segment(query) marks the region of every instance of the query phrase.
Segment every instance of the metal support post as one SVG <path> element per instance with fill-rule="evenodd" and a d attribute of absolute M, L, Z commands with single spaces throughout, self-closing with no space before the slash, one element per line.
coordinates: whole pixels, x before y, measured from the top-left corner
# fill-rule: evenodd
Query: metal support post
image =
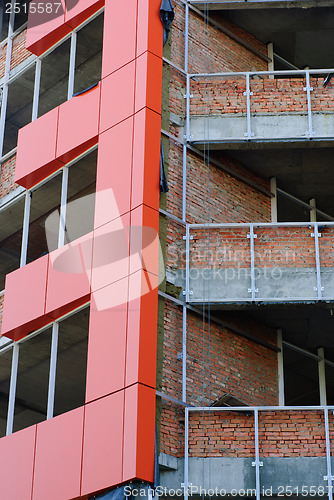
<path fill-rule="evenodd" d="M 327 480 L 328 490 L 328 496 L 329 500 L 333 500 L 332 483 L 333 480 L 331 466 L 331 450 L 330 446 L 329 425 L 329 421 L 328 408 L 327 406 L 324 410 L 325 429 L 326 445 L 326 454 L 327 472 L 327 476 L 323 476 L 325 481 Z"/>
<path fill-rule="evenodd" d="M 186 79 L 186 128 L 185 139 L 187 143 L 190 139 L 190 78 L 189 74 L 187 74 Z"/>
<path fill-rule="evenodd" d="M 186 224 L 186 291 L 185 289 L 186 303 L 190 302 L 189 301 L 190 291 L 190 265 L 189 261 L 190 257 L 190 231 L 189 226 L 190 225 Z"/>
<path fill-rule="evenodd" d="M 187 188 L 187 146 L 185 143 L 183 146 L 183 161 L 182 182 L 182 220 L 186 222 L 186 216 Z"/>
<path fill-rule="evenodd" d="M 246 92 L 243 93 L 246 97 L 247 118 L 247 132 L 243 135 L 245 135 L 249 141 L 253 135 L 251 131 L 251 121 L 250 108 L 251 106 L 250 101 L 250 97 L 253 93 L 250 90 L 250 76 L 248 72 L 246 74 Z"/>
<path fill-rule="evenodd" d="M 268 71 L 274 71 L 274 53 L 273 44 L 272 42 L 267 44 L 267 54 L 270 59 L 270 61 L 268 61 Z M 272 74 L 273 75 L 269 75 L 269 79 L 274 79 L 274 75 Z"/>
<path fill-rule="evenodd" d="M 187 406 L 185 409 L 185 449 L 184 470 L 184 481 L 183 485 L 184 491 L 184 500 L 188 500 L 188 479 L 189 457 L 189 410 Z"/>
<path fill-rule="evenodd" d="M 61 200 L 60 215 L 59 225 L 58 244 L 58 248 L 60 248 L 64 245 L 65 241 L 66 223 L 66 215 L 67 201 L 68 179 L 68 171 L 69 171 L 68 167 L 63 167 L 62 182 Z"/>
<path fill-rule="evenodd" d="M 271 177 L 270 180 L 270 190 L 273 195 L 271 199 L 271 222 L 276 223 L 277 223 L 277 184 L 276 177 Z"/>
<path fill-rule="evenodd" d="M 183 163 L 182 186 L 182 220 L 186 222 L 186 206 L 187 174 L 187 143 L 189 132 L 189 116 L 188 107 L 186 107 L 186 124 L 185 143 L 183 146 Z M 189 81 L 188 68 L 188 61 L 189 39 L 189 5 L 187 2 L 185 5 L 185 47 L 184 66 L 184 70 L 186 74 L 186 83 L 187 89 L 186 91 L 188 96 L 189 87 L 190 85 Z M 188 97 L 187 102 L 188 104 Z"/>
<path fill-rule="evenodd" d="M 7 418 L 7 422 L 6 435 L 12 434 L 13 430 L 14 416 L 15 401 L 17 380 L 18 367 L 19 355 L 19 345 L 15 342 L 13 346 L 12 360 L 11 375 L 10 386 L 8 407 Z"/>
<path fill-rule="evenodd" d="M 38 118 L 39 96 L 40 90 L 41 70 L 42 62 L 39 58 L 36 60 L 35 73 L 34 93 L 33 100 L 32 117 L 32 121 L 36 120 Z"/>
<path fill-rule="evenodd" d="M 54 413 L 54 409 L 55 387 L 56 377 L 57 357 L 58 343 L 59 323 L 53 323 L 52 333 L 51 355 L 50 360 L 49 381 L 48 392 L 47 415 L 47 419 L 53 418 Z"/>
<path fill-rule="evenodd" d="M 187 360 L 187 310 L 186 306 L 183 306 L 183 320 L 182 343 L 182 400 L 185 404 L 187 396 L 187 387 L 186 382 L 187 368 L 186 364 Z"/>
<path fill-rule="evenodd" d="M 318 227 L 318 223 L 316 221 L 314 224 L 314 231 L 313 235 L 315 240 L 315 250 L 316 268 L 317 282 L 317 286 L 315 287 L 315 291 L 317 291 L 317 298 L 321 301 L 323 288 L 321 285 L 321 277 L 320 262 L 319 241 L 319 237 L 321 236 L 321 232 L 319 235 Z"/>
<path fill-rule="evenodd" d="M 314 135 L 312 119 L 311 98 L 311 91 L 313 91 L 313 89 L 310 85 L 310 74 L 309 70 L 305 70 L 306 82 L 306 86 L 303 90 L 307 92 L 307 99 L 308 119 L 308 129 L 307 134 L 311 139 Z"/>
<path fill-rule="evenodd" d="M 254 242 L 254 238 L 258 237 L 254 234 L 254 228 L 253 224 L 250 224 L 250 232 L 248 236 L 250 240 L 250 244 L 251 264 L 251 288 L 248 290 L 251 294 L 251 298 L 253 302 L 255 299 L 255 294 L 258 290 L 255 286 L 255 266 L 254 262 L 255 262 Z"/>
<path fill-rule="evenodd" d="M 284 406 L 285 404 L 284 383 L 284 374 L 283 353 L 283 352 L 282 329 L 278 329 L 277 332 L 277 343 L 280 350 L 278 353 L 278 371 L 279 393 L 279 406 Z"/>
<path fill-rule="evenodd" d="M 260 500 L 260 466 L 264 466 L 262 462 L 260 462 L 259 453 L 259 440 L 258 419 L 258 410 L 256 407 L 254 410 L 255 438 L 255 462 L 252 463 L 253 466 L 255 466 L 256 482 L 256 500 Z"/>
<path fill-rule="evenodd" d="M 318 369 L 319 387 L 320 401 L 320 405 L 325 406 L 327 405 L 326 384 L 325 368 L 324 349 L 323 347 L 319 347 L 317 351 L 318 355 L 320 359 L 318 362 Z"/>
<path fill-rule="evenodd" d="M 31 193 L 30 191 L 26 191 L 25 196 L 25 202 L 24 215 L 23 226 L 22 237 L 21 250 L 20 267 L 26 266 L 27 256 L 28 241 L 29 229 L 30 218 L 31 198 Z"/>

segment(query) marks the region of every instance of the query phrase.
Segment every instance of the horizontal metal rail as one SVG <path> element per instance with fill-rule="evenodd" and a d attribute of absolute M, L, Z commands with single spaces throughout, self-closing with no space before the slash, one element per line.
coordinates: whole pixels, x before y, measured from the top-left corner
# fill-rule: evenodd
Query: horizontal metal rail
<path fill-rule="evenodd" d="M 259 75 L 259 76 L 280 75 L 285 76 L 298 75 L 303 76 L 301 75 L 312 74 L 319 75 L 333 73 L 334 69 L 332 68 L 325 69 L 318 69 L 296 70 L 284 70 L 262 71 L 240 72 L 228 72 L 206 73 L 193 73 L 189 74 L 189 78 L 221 77 L 242 76 L 246 77 L 249 74 L 249 77 Z"/>
<path fill-rule="evenodd" d="M 201 411 L 199 412 L 208 411 L 235 411 L 239 412 L 242 411 L 246 412 L 255 411 L 316 411 L 321 411 L 325 410 L 334 411 L 334 405 L 320 405 L 314 406 L 305 405 L 301 406 L 247 406 L 213 407 L 197 407 L 193 406 L 186 409 L 192 412 Z"/>
<path fill-rule="evenodd" d="M 334 222 L 325 222 L 319 222 L 271 222 L 265 223 L 263 222 L 241 223 L 194 223 L 188 224 L 189 229 L 197 229 L 220 228 L 231 228 L 246 227 L 250 228 L 251 226 L 256 227 L 307 227 L 311 228 L 317 226 L 315 225 L 322 226 L 334 227 Z"/>

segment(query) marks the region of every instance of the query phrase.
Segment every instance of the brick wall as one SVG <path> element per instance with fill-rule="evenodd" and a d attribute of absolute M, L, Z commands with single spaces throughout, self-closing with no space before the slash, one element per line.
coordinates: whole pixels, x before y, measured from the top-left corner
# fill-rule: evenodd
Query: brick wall
<path fill-rule="evenodd" d="M 226 392 L 250 405 L 278 405 L 277 362 L 276 352 L 218 325 L 213 321 L 203 323 L 203 316 L 187 311 L 187 402 L 197 406 L 211 404 Z M 177 357 L 182 351 L 182 308 L 166 300 L 165 305 L 162 392 L 182 400 L 182 360 Z M 183 448 L 183 424 L 184 418 L 183 409 L 172 403 L 163 401 L 162 408 L 161 445 L 160 451 L 177 456 L 182 456 Z M 276 332 L 250 319 L 245 320 L 232 313 L 225 312 L 222 319 L 276 345 Z"/>
<path fill-rule="evenodd" d="M 19 186 L 14 182 L 15 171 L 16 155 L 14 155 L 7 160 L 1 165 L 0 170 L 0 200 L 4 196 L 8 194 Z"/>
<path fill-rule="evenodd" d="M 233 71 L 247 71 L 254 70 L 263 71 L 267 70 L 267 63 L 261 58 L 248 49 L 244 47 L 227 35 L 210 24 L 205 23 L 202 17 L 190 10 L 189 23 L 189 72 L 193 73 L 202 72 Z M 184 14 L 184 7 L 175 3 L 175 18 L 172 28 L 172 61 L 182 67 L 184 67 L 184 31 L 185 27 Z M 249 43 L 252 47 L 257 49 L 266 55 L 266 46 L 226 19 L 223 16 L 219 16 L 219 23 L 226 28 Z"/>
<path fill-rule="evenodd" d="M 190 111 L 191 115 L 222 114 L 232 114 L 241 115 L 246 113 L 246 97 L 244 93 L 246 89 L 245 77 L 236 78 L 232 77 L 217 77 L 209 80 L 191 81 L 191 90 L 193 97 L 190 101 Z M 304 89 L 306 84 L 304 79 L 274 79 L 264 78 L 251 81 L 250 89 L 253 94 L 250 99 L 252 113 L 307 113 L 307 95 Z M 323 88 L 323 78 L 311 78 L 311 85 L 314 89 L 311 93 L 312 111 L 334 112 L 334 84 Z"/>
<path fill-rule="evenodd" d="M 2 44 L 0 48 L 0 78 L 2 78 L 4 77 L 5 69 L 6 57 L 7 47 L 7 43 L 3 44 Z"/>
<path fill-rule="evenodd" d="M 326 456 L 325 431 L 323 413 L 318 411 L 283 411 L 278 412 L 259 412 L 259 431 L 260 457 L 292 457 L 303 456 L 307 457 Z M 254 457 L 255 452 L 254 443 L 254 418 L 252 414 L 248 416 L 231 412 L 216 412 L 206 413 L 203 419 L 203 413 L 190 414 L 189 427 L 189 456 L 220 457 Z M 333 437 L 333 416 L 330 415 L 330 432 Z"/>
<path fill-rule="evenodd" d="M 12 69 L 21 63 L 26 59 L 32 55 L 25 47 L 26 43 L 26 37 L 27 31 L 26 29 L 21 32 L 13 39 L 13 43 L 11 63 L 11 69 Z"/>

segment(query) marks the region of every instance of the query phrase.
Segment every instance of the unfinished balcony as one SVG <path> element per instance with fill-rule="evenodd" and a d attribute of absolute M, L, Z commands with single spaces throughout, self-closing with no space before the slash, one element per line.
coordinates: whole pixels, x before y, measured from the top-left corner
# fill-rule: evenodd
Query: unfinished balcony
<path fill-rule="evenodd" d="M 302 143 L 313 146 L 332 146 L 334 137 L 334 79 L 330 78 L 334 70 L 321 70 L 285 71 L 262 72 L 199 74 L 191 74 L 188 79 L 187 116 L 184 135 L 188 141 L 201 149 L 208 143 L 211 149 L 258 148 L 262 146 L 258 143 L 276 143 L 274 147 L 285 147 Z"/>
<path fill-rule="evenodd" d="M 303 303 L 334 302 L 334 222 L 311 223 L 259 223 L 221 224 L 189 224 L 185 240 L 185 247 L 178 262 L 174 267 L 173 276 L 174 284 L 183 288 L 186 303 L 209 303 L 218 309 L 225 304 L 237 303 L 242 304 Z"/>

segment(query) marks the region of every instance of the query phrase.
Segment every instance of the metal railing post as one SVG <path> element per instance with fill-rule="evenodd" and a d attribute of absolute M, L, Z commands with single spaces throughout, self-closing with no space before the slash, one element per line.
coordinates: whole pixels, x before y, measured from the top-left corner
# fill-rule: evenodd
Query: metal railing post
<path fill-rule="evenodd" d="M 65 244 L 66 222 L 67 198 L 68 185 L 69 167 L 64 166 L 62 176 L 61 204 L 60 211 L 59 227 L 58 240 L 58 248 L 61 248 Z"/>
<path fill-rule="evenodd" d="M 259 439 L 258 418 L 258 410 L 256 407 L 254 410 L 255 438 L 255 462 L 251 465 L 255 466 L 256 482 L 256 500 L 260 500 L 260 466 L 263 466 L 262 462 L 260 462 L 259 453 Z"/>
<path fill-rule="evenodd" d="M 327 480 L 328 490 L 328 498 L 331 500 L 333 499 L 332 484 L 333 479 L 332 475 L 331 466 L 331 455 L 330 444 L 329 427 L 329 423 L 328 408 L 327 406 L 324 410 L 325 427 L 326 449 L 326 454 L 327 472 L 327 476 L 323 476 L 325 481 Z"/>
<path fill-rule="evenodd" d="M 40 91 L 41 71 L 41 67 L 42 63 L 41 59 L 38 58 L 36 61 L 35 70 L 34 92 L 33 98 L 32 117 L 32 121 L 36 120 L 38 118 L 39 98 Z"/>
<path fill-rule="evenodd" d="M 187 360 L 187 310 L 186 306 L 183 306 L 183 320 L 182 343 L 182 401 L 186 403 L 187 393 L 186 376 L 187 372 L 187 368 L 186 364 Z"/>
<path fill-rule="evenodd" d="M 318 230 L 318 224 L 316 221 L 314 224 L 314 233 L 313 233 L 315 244 L 315 254 L 316 266 L 317 286 L 315 287 L 315 291 L 317 291 L 317 296 L 318 300 L 322 300 L 322 293 L 323 289 L 321 283 L 321 276 L 320 261 L 319 242 L 319 238 L 321 235 Z"/>
<path fill-rule="evenodd" d="M 30 217 L 31 199 L 31 193 L 30 191 L 26 191 L 25 196 L 25 200 L 24 217 L 23 222 L 22 239 L 21 248 L 20 267 L 22 267 L 26 265 L 27 257 L 28 243 L 29 231 Z"/>
<path fill-rule="evenodd" d="M 184 500 L 188 500 L 188 477 L 189 469 L 188 471 L 189 465 L 189 414 L 189 410 L 187 406 L 185 409 L 185 449 L 184 470 L 184 481 L 183 485 L 184 491 Z"/>
<path fill-rule="evenodd" d="M 255 299 L 255 294 L 257 290 L 255 286 L 255 260 L 254 243 L 254 239 L 257 235 L 254 235 L 254 228 L 253 224 L 250 224 L 250 232 L 248 236 L 249 236 L 250 240 L 250 246 L 251 266 L 251 287 L 249 290 L 251 294 L 251 298 L 253 302 Z"/>
<path fill-rule="evenodd" d="M 186 300 L 187 304 L 189 302 L 190 290 L 190 265 L 189 261 L 190 255 L 190 233 L 189 224 L 186 224 L 186 288 L 185 292 Z"/>
<path fill-rule="evenodd" d="M 55 387 L 56 379 L 57 356 L 58 346 L 59 323 L 53 323 L 52 332 L 51 356 L 50 358 L 49 381 L 48 391 L 47 414 L 47 419 L 53 418 L 54 412 Z"/>
<path fill-rule="evenodd" d="M 314 135 L 312 119 L 311 98 L 311 92 L 314 89 L 310 87 L 310 74 L 309 70 L 305 70 L 306 82 L 306 88 L 303 89 L 306 90 L 307 94 L 307 99 L 308 119 L 308 130 L 307 134 L 311 139 Z"/>
<path fill-rule="evenodd" d="M 250 108 L 251 106 L 250 101 L 250 97 L 252 94 L 250 90 L 250 76 L 248 72 L 246 74 L 246 91 L 244 94 L 246 97 L 246 103 L 247 123 L 247 131 L 244 135 L 246 136 L 249 141 L 251 139 L 253 135 L 251 129 L 251 121 Z"/>

